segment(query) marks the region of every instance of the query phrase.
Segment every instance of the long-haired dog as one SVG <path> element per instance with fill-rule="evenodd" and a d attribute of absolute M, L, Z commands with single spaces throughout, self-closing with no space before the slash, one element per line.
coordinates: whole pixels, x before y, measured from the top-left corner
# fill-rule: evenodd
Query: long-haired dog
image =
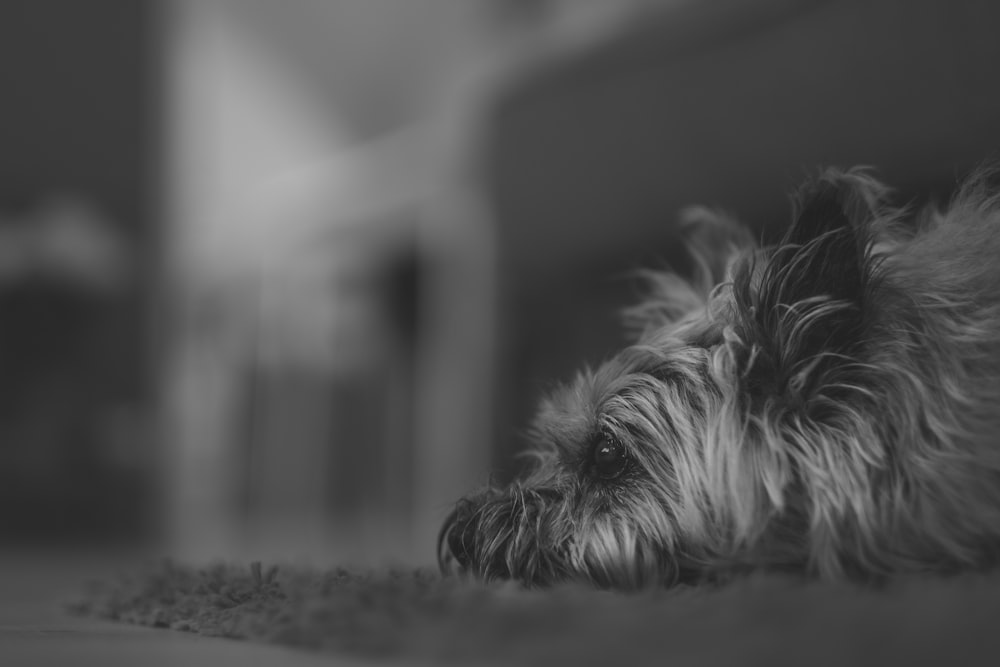
<path fill-rule="evenodd" d="M 721 216 L 694 214 L 692 244 L 703 270 L 691 284 L 667 273 L 654 275 L 655 293 L 638 311 L 644 326 L 637 341 L 595 370 L 587 370 L 543 403 L 533 431 L 533 468 L 508 488 L 486 488 L 460 501 L 442 527 L 438 553 L 441 566 L 488 579 L 518 579 L 530 585 L 580 579 L 601 586 L 626 588 L 708 579 L 751 569 L 798 571 L 826 578 L 877 579 L 892 574 L 986 568 L 1000 557 L 1000 197 L 990 191 L 987 175 L 968 180 L 948 206 L 912 216 L 887 204 L 886 190 L 863 170 L 825 172 L 798 191 L 791 227 L 776 247 L 756 248 L 745 230 Z"/>

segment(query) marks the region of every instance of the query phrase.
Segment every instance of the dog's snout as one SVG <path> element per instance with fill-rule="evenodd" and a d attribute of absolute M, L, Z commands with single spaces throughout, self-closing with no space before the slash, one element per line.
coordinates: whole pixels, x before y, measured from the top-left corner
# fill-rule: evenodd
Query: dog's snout
<path fill-rule="evenodd" d="M 469 567 L 473 560 L 473 545 L 470 539 L 469 522 L 468 521 L 456 525 L 447 535 L 447 546 L 452 556 L 463 569 Z"/>
<path fill-rule="evenodd" d="M 446 572 L 450 569 L 450 565 L 453 561 L 457 563 L 460 569 L 466 569 L 472 564 L 474 557 L 474 538 L 472 514 L 467 503 L 462 502 L 456 507 L 447 518 L 442 526 L 438 541 L 438 559 L 441 570 Z"/>
<path fill-rule="evenodd" d="M 538 572 L 561 558 L 565 541 L 557 518 L 564 499 L 558 490 L 546 488 L 532 488 L 515 484 L 506 489 L 489 491 L 461 500 L 446 519 L 438 537 L 438 561 L 442 572 L 449 573 L 456 567 L 461 572 L 467 572 L 488 580 L 518 577 L 528 581 L 540 580 Z"/>

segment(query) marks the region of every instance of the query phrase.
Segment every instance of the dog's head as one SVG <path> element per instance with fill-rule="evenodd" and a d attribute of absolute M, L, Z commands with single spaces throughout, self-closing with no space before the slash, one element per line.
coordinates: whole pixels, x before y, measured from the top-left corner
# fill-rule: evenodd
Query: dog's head
<path fill-rule="evenodd" d="M 533 467 L 526 477 L 505 488 L 486 488 L 460 501 L 446 521 L 439 539 L 439 559 L 444 570 L 456 567 L 485 579 L 518 579 L 530 584 L 581 579 L 597 585 L 626 588 L 696 577 L 712 563 L 741 551 L 748 562 L 758 558 L 793 567 L 802 564 L 809 498 L 792 450 L 805 442 L 812 426 L 837 419 L 842 405 L 863 397 L 863 369 L 857 360 L 869 326 L 871 286 L 877 278 L 879 260 L 872 253 L 881 189 L 861 172 L 826 173 L 798 193 L 792 224 L 780 245 L 758 249 L 747 231 L 726 218 L 695 209 L 684 220 L 700 270 L 692 283 L 670 275 L 652 275 L 654 295 L 632 313 L 644 325 L 636 342 L 596 369 L 585 371 L 543 403 L 533 429 Z"/>

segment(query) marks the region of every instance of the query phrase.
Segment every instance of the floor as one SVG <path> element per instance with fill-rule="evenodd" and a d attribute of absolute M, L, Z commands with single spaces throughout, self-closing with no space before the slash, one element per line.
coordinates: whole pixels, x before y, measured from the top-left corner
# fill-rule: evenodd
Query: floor
<path fill-rule="evenodd" d="M 367 663 L 354 659 L 333 659 L 329 656 L 237 641 L 202 637 L 167 630 L 146 628 L 73 616 L 63 611 L 63 604 L 81 591 L 86 581 L 106 576 L 128 562 L 130 557 L 125 554 L 94 553 L 0 552 L 0 665 L 19 667 L 78 665 L 99 667 L 142 666 L 224 667 L 228 665 L 247 667 L 270 665 L 293 667 L 317 665 L 362 665 Z"/>
<path fill-rule="evenodd" d="M 662 664 L 646 651 L 668 648 L 671 663 L 703 664 L 918 665 L 997 664 L 993 657 L 1000 654 L 1000 636 L 995 629 L 1000 613 L 1000 582 L 994 574 L 945 579 L 917 580 L 883 592 L 831 587 L 794 586 L 779 580 L 749 580 L 701 597 L 691 594 L 681 600 L 684 607 L 635 605 L 607 607 L 616 617 L 594 616 L 614 621 L 603 627 L 613 634 L 599 637 L 588 649 L 585 636 L 558 636 L 561 623 L 539 625 L 542 634 L 554 627 L 555 642 L 538 644 L 548 657 L 565 655 L 580 663 L 582 651 L 603 660 L 610 645 L 619 663 Z M 348 656 L 315 653 L 76 617 L 64 612 L 64 604 L 84 592 L 87 582 L 137 567 L 145 558 L 138 554 L 0 552 L 0 667 L 71 666 L 117 667 L 130 666 L 228 667 L 340 665 L 359 666 L 375 663 Z M 515 624 L 489 640 L 504 642 L 529 642 L 540 636 Z M 649 625 L 649 608 L 666 614 Z M 581 608 L 578 621 L 587 629 L 587 609 Z M 519 618 L 535 624 L 539 617 L 525 614 Z M 630 644 L 616 646 L 620 632 Z"/>

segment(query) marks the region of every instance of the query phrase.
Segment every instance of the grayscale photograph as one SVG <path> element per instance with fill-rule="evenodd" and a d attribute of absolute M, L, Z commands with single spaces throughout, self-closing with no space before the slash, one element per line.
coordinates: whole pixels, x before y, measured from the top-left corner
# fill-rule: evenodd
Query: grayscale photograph
<path fill-rule="evenodd" d="M 0 665 L 18 666 L 613 665 L 1000 665 L 1000 3 L 983 0 L 0 0 Z"/>

